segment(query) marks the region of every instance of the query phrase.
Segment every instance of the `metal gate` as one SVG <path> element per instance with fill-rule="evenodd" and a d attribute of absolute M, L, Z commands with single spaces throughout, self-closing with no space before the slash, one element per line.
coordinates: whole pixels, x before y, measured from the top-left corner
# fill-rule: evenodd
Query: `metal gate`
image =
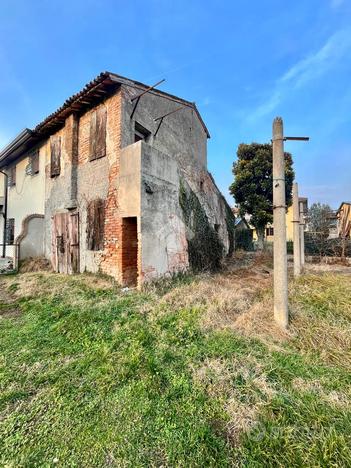
<path fill-rule="evenodd" d="M 79 272 L 79 213 L 57 213 L 52 218 L 52 261 L 53 267 L 56 272 L 70 274 Z"/>

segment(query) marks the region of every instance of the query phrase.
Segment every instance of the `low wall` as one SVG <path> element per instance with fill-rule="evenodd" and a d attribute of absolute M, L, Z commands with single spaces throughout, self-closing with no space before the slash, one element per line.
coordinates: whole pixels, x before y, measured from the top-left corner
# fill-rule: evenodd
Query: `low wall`
<path fill-rule="evenodd" d="M 15 243 L 19 245 L 19 256 L 18 260 L 22 260 L 26 258 L 33 257 L 40 257 L 44 256 L 44 215 L 37 214 L 33 214 L 28 216 L 23 220 L 22 225 L 22 230 L 20 234 L 16 239 Z"/>

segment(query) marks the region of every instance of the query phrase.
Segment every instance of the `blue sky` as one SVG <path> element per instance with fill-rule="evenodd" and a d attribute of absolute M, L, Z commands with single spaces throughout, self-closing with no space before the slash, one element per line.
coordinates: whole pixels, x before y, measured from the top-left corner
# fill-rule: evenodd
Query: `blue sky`
<path fill-rule="evenodd" d="M 229 201 L 228 187 L 232 179 L 231 168 L 239 142 L 270 141 L 272 118 L 277 115 L 284 117 L 286 135 L 310 135 L 310 143 L 288 143 L 285 149 L 292 152 L 301 195 L 308 196 L 310 200 L 330 203 L 334 207 L 351 196 L 351 0 L 297 0 L 290 2 L 281 0 L 169 1 L 56 0 L 0 0 L 0 147 L 4 145 L 24 127 L 31 128 L 62 104 L 64 100 L 102 71 L 107 70 L 151 84 L 163 78 L 167 78 L 161 89 L 196 102 L 211 134 L 208 147 L 209 168 Z"/>

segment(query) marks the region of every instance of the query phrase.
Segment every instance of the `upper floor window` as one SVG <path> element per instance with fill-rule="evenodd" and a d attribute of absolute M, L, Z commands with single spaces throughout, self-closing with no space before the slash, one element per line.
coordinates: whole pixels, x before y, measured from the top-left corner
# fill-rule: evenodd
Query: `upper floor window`
<path fill-rule="evenodd" d="M 267 227 L 266 230 L 266 236 L 273 236 L 274 234 L 274 228 L 272 227 Z"/>
<path fill-rule="evenodd" d="M 50 146 L 51 150 L 51 160 L 50 173 L 51 177 L 54 177 L 59 175 L 61 170 L 61 137 L 57 136 L 51 138 L 51 142 Z"/>
<path fill-rule="evenodd" d="M 14 243 L 15 222 L 15 219 L 13 218 L 8 218 L 6 221 L 6 244 L 11 245 L 15 244 Z"/>
<path fill-rule="evenodd" d="M 134 138 L 134 142 L 136 142 L 142 140 L 147 140 L 150 135 L 151 135 L 151 132 L 137 122 L 135 122 Z"/>
<path fill-rule="evenodd" d="M 26 174 L 29 175 L 35 175 L 39 173 L 39 150 L 40 149 L 36 150 L 29 156 L 29 160 L 28 164 L 26 168 Z"/>
<path fill-rule="evenodd" d="M 90 128 L 90 148 L 89 159 L 90 161 L 104 157 L 106 154 L 106 127 L 107 113 L 105 107 L 100 107 L 91 113 Z"/>
<path fill-rule="evenodd" d="M 11 187 L 15 186 L 16 184 L 16 165 L 14 165 L 10 167 L 8 171 L 8 186 Z"/>
<path fill-rule="evenodd" d="M 36 150 L 31 156 L 32 176 L 39 173 L 39 150 Z"/>

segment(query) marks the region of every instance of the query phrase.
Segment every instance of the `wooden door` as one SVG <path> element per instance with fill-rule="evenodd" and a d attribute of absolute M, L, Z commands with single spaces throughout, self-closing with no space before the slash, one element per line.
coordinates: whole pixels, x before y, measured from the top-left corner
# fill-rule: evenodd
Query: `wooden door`
<path fill-rule="evenodd" d="M 52 264 L 56 272 L 70 274 L 79 272 L 79 213 L 58 213 L 53 216 L 52 231 Z"/>

